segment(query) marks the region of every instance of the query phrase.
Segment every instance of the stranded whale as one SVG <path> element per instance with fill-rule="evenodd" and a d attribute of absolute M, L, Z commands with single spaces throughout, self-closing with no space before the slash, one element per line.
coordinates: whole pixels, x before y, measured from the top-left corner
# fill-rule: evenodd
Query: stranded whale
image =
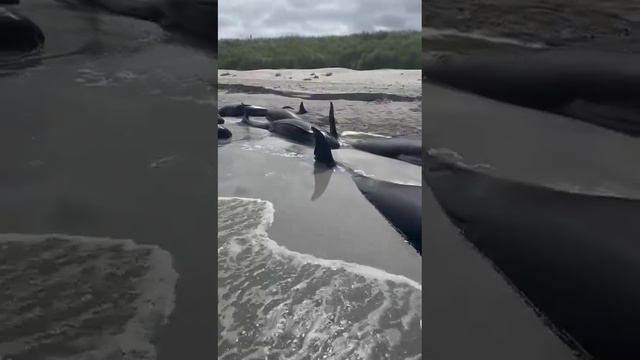
<path fill-rule="evenodd" d="M 422 206 L 422 187 L 415 185 L 406 185 L 374 179 L 356 173 L 353 178 L 358 188 L 371 204 L 398 230 L 402 233 L 413 247 L 421 254 L 422 246 L 422 228 L 421 224 Z"/>
<path fill-rule="evenodd" d="M 304 103 L 302 102 L 300 102 L 299 109 L 296 113 L 297 114 L 304 114 L 308 113 L 308 112 L 304 106 Z M 294 110 L 292 107 L 288 106 L 284 106 L 283 109 Z"/>
<path fill-rule="evenodd" d="M 310 124 L 302 119 L 296 118 L 288 118 L 272 121 L 263 122 L 250 119 L 246 111 L 241 122 L 251 126 L 265 129 L 280 136 L 284 137 L 293 141 L 307 145 L 313 146 L 315 142 L 315 138 Z M 339 148 L 340 144 L 338 140 L 337 131 L 335 125 L 335 119 L 333 115 L 333 106 L 331 103 L 330 114 L 330 133 L 327 137 L 327 140 L 330 144 L 331 148 Z"/>
<path fill-rule="evenodd" d="M 269 109 L 264 116 L 265 116 L 267 120 L 271 121 L 275 121 L 285 119 L 301 119 L 297 114 L 287 109 L 283 108 L 281 109 Z"/>
<path fill-rule="evenodd" d="M 404 137 L 396 137 L 394 138 L 382 138 L 362 140 L 352 143 L 351 146 L 356 149 L 387 157 L 409 162 L 413 164 L 422 165 L 422 141 L 420 138 Z"/>
<path fill-rule="evenodd" d="M 268 110 L 266 108 L 242 103 L 237 105 L 228 105 L 224 106 L 218 110 L 218 115 L 223 116 L 236 117 L 240 117 L 244 115 L 245 109 L 249 116 L 258 116 L 260 117 L 265 116 Z"/>
<path fill-rule="evenodd" d="M 227 139 L 231 137 L 232 135 L 231 131 L 225 127 L 221 125 L 218 125 L 218 139 Z"/>
<path fill-rule="evenodd" d="M 307 113 L 303 103 L 301 101 L 298 112 L 292 112 L 293 108 L 289 106 L 286 106 L 280 109 L 268 109 L 263 107 L 241 103 L 236 105 L 226 105 L 219 109 L 218 114 L 222 116 L 239 117 L 243 116 L 245 108 L 249 116 L 258 117 L 266 117 L 266 120 L 273 121 L 284 119 L 301 119 L 298 115 Z"/>
<path fill-rule="evenodd" d="M 640 136 L 640 58 L 636 55 L 578 50 L 554 50 L 521 56 L 517 55 L 489 55 L 442 63 L 425 65 L 423 71 L 427 80 L 509 103 L 564 115 L 633 136 Z"/>
<path fill-rule="evenodd" d="M 325 134 L 313 126 L 312 130 L 316 138 L 314 152 L 315 161 L 327 167 L 329 171 L 338 164 L 348 169 L 352 174 L 353 179 L 358 188 L 367 199 L 407 240 L 420 254 L 421 248 L 422 180 L 422 172 L 420 167 L 415 165 L 394 159 L 380 156 L 353 149 L 341 149 L 332 152 Z M 322 179 L 321 189 L 326 187 L 328 180 Z M 314 194 L 317 198 L 318 187 L 317 183 Z M 316 183 L 319 177 L 316 173 Z"/>
<path fill-rule="evenodd" d="M 45 40 L 44 34 L 40 28 L 34 22 L 18 13 L 0 7 L 0 56 L 4 53 L 12 54 L 15 53 L 22 53 L 36 51 L 42 48 Z"/>
<path fill-rule="evenodd" d="M 637 285 L 640 279 L 640 201 L 620 198 L 571 193 L 494 177 L 426 154 L 425 159 L 425 178 L 441 207 L 468 240 L 493 263 L 516 288 L 559 329 L 567 341 L 576 343 L 597 359 L 613 359 L 640 358 L 640 289 Z"/>

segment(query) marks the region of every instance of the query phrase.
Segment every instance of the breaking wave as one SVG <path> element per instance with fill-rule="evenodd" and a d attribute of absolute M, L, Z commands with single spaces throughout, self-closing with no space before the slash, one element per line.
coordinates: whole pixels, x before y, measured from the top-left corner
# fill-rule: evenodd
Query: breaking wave
<path fill-rule="evenodd" d="M 7 359 L 156 359 L 156 350 L 151 340 L 160 326 L 166 323 L 174 307 L 174 289 L 178 276 L 173 268 L 171 255 L 167 251 L 155 246 L 137 244 L 133 241 L 61 235 L 32 235 L 0 234 L 0 286 L 2 293 L 0 300 L 0 358 Z"/>
<path fill-rule="evenodd" d="M 257 358 L 301 359 L 407 359 L 421 358 L 421 285 L 406 277 L 390 274 L 379 269 L 337 260 L 327 260 L 288 250 L 269 238 L 266 231 L 273 221 L 274 209 L 270 202 L 257 199 L 233 198 L 218 198 L 218 314 L 219 318 L 218 359 Z"/>

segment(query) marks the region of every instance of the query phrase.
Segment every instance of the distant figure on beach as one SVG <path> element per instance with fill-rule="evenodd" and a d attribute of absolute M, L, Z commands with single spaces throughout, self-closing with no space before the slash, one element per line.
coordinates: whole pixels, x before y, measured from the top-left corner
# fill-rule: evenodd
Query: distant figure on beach
<path fill-rule="evenodd" d="M 250 33 L 249 39 L 251 40 L 252 39 L 252 35 Z"/>

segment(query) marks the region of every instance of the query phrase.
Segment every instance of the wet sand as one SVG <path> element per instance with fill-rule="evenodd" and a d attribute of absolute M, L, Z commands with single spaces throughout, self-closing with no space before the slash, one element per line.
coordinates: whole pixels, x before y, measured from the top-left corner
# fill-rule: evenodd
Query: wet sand
<path fill-rule="evenodd" d="M 155 245 L 169 253 L 178 278 L 175 290 L 175 307 L 166 326 L 154 329 L 149 335 L 158 348 L 158 359 L 174 359 L 184 355 L 185 349 L 198 354 L 211 354 L 211 342 L 215 329 L 215 289 L 215 265 L 214 216 L 216 210 L 214 125 L 215 93 L 209 84 L 215 81 L 215 61 L 209 53 L 176 43 L 155 24 L 102 13 L 75 12 L 55 2 L 44 0 L 22 4 L 20 10 L 41 26 L 47 37 L 44 59 L 39 66 L 10 72 L 0 79 L 0 94 L 2 98 L 0 142 L 4 145 L 0 157 L 0 233 L 59 234 L 132 240 L 137 244 Z"/>

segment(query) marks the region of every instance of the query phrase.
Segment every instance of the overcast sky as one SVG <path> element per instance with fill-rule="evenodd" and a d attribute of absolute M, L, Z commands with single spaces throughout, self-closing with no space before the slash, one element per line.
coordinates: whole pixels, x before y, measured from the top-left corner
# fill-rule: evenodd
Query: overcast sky
<path fill-rule="evenodd" d="M 218 38 L 223 39 L 232 38 L 265 37 L 274 37 L 288 35 L 341 35 L 366 31 L 395 30 L 421 30 L 421 0 L 218 0 Z"/>

